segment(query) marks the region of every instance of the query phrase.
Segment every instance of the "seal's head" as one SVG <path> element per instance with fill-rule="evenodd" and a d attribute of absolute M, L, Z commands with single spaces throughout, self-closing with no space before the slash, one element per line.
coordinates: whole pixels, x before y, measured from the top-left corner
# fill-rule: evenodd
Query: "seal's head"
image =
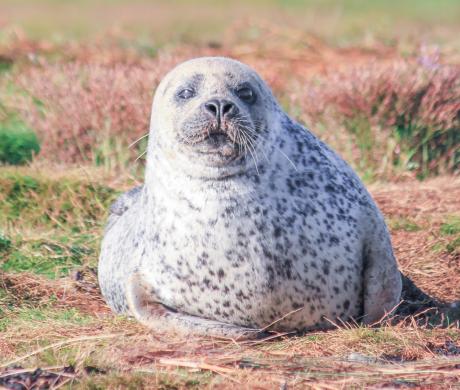
<path fill-rule="evenodd" d="M 224 177 L 236 174 L 253 167 L 254 160 L 261 157 L 259 149 L 270 140 L 270 132 L 277 120 L 278 105 L 270 90 L 256 72 L 240 62 L 222 57 L 203 57 L 184 62 L 172 70 L 161 82 L 156 92 L 152 109 L 151 137 L 149 154 L 160 155 L 162 160 L 167 159 L 170 166 L 194 176 L 211 177 Z"/>

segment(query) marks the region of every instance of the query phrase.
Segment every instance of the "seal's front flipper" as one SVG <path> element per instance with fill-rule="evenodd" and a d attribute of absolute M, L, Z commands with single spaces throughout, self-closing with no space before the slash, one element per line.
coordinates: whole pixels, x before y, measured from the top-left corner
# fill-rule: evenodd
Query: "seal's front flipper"
<path fill-rule="evenodd" d="M 257 329 L 253 329 L 220 322 L 181 313 L 164 305 L 156 299 L 155 293 L 151 287 L 147 283 L 140 272 L 135 272 L 129 279 L 126 288 L 126 296 L 128 305 L 130 312 L 138 321 L 152 330 L 165 331 L 169 331 L 174 330 L 180 333 L 188 335 L 202 335 L 235 339 L 236 340 L 243 340 L 259 338 L 266 334 Z"/>
<path fill-rule="evenodd" d="M 111 204 L 110 209 L 110 213 L 120 216 L 122 215 L 139 199 L 143 189 L 143 185 L 132 188 L 131 190 L 130 190 L 122 194 Z"/>
<path fill-rule="evenodd" d="M 109 217 L 106 225 L 105 232 L 107 233 L 109 229 L 113 226 L 116 221 L 140 199 L 144 187 L 145 186 L 141 185 L 130 190 L 122 194 L 111 204 Z"/>

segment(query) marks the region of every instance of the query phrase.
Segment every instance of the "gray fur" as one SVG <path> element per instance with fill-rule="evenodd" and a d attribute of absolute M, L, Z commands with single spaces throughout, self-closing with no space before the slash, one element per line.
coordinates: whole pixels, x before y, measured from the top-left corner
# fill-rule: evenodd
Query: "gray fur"
<path fill-rule="evenodd" d="M 126 192 L 119 196 L 116 200 L 110 207 L 110 213 L 108 221 L 106 225 L 105 234 L 114 224 L 131 206 L 137 202 L 139 198 L 143 188 L 143 186 L 138 186 Z"/>
<path fill-rule="evenodd" d="M 329 328 L 332 322 L 355 320 L 371 323 L 376 322 L 399 303 L 401 291 L 401 278 L 392 250 L 389 234 L 381 214 L 359 178 L 343 160 L 309 131 L 290 119 L 281 109 L 267 86 L 253 70 L 234 60 L 216 57 L 195 59 L 182 64 L 168 74 L 160 84 L 154 98 L 148 149 L 145 185 L 134 193 L 125 194 L 116 202 L 102 245 L 99 267 L 99 281 L 105 299 L 116 312 L 130 314 L 154 329 L 162 325 L 185 331 L 232 337 L 266 327 L 276 331 L 289 331 Z M 213 118 L 204 104 L 214 99 L 234 104 L 236 114 Z M 242 85 L 250 88 L 257 98 L 249 102 L 240 98 Z M 187 87 L 193 97 L 185 99 L 178 97 Z"/>
<path fill-rule="evenodd" d="M 110 207 L 110 213 L 117 216 L 121 216 L 139 199 L 143 186 L 138 186 L 124 193 L 120 196 L 117 199 Z"/>

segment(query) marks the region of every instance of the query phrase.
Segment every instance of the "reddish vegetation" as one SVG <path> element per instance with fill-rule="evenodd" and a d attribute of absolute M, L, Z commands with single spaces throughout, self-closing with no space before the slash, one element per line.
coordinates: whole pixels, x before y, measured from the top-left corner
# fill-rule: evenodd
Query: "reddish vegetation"
<path fill-rule="evenodd" d="M 153 92 L 153 88 L 159 81 L 159 71 L 147 71 L 143 69 L 121 65 L 107 67 L 100 65 L 89 65 L 77 63 L 69 63 L 40 68 L 31 68 L 18 76 L 18 85 L 27 90 L 38 102 L 27 104 L 27 109 L 23 109 L 23 114 L 37 132 L 42 141 L 42 155 L 53 160 L 70 162 L 93 160 L 95 151 L 104 141 L 119 136 L 126 144 L 148 130 L 149 107 Z"/>
<path fill-rule="evenodd" d="M 381 160 L 388 156 L 390 160 L 409 159 L 415 168 L 432 172 L 453 171 L 458 170 L 460 162 L 458 151 L 460 140 L 458 133 L 460 129 L 460 67 L 441 64 L 430 58 L 420 57 L 417 61 L 397 59 L 390 62 L 374 62 L 329 73 L 317 84 L 308 86 L 310 100 L 299 94 L 298 103 L 302 112 L 314 122 L 320 121 L 330 124 L 330 118 L 338 118 L 355 137 L 361 149 L 368 149 L 372 155 L 368 157 L 377 166 Z"/>
<path fill-rule="evenodd" d="M 311 94 L 320 102 L 313 105 L 305 104 L 305 110 L 314 117 L 322 114 L 330 107 L 345 118 L 352 119 L 357 116 L 367 118 L 375 124 L 391 127 L 412 128 L 419 126 L 425 126 L 436 129 L 449 129 L 458 125 L 458 116 L 460 109 L 460 68 L 455 66 L 443 65 L 439 63 L 426 64 L 398 59 L 393 61 L 380 63 L 374 62 L 341 70 L 337 72 L 329 72 L 326 78 L 322 80 L 316 88 L 310 86 Z"/>
<path fill-rule="evenodd" d="M 287 45 L 286 32 L 266 30 L 264 36 L 271 38 L 245 45 L 239 44 L 231 34 L 223 46 L 217 48 L 185 46 L 161 51 L 153 58 L 117 46 L 112 43 L 90 47 L 72 45 L 59 48 L 63 51 L 61 60 L 52 62 L 46 60 L 46 56 L 40 55 L 40 50 L 51 52 L 58 49 L 36 44 L 38 66 L 23 65 L 21 71 L 11 78 L 13 83 L 28 94 L 16 94 L 6 99 L 8 104 L 19 111 L 38 132 L 43 144 L 41 156 L 47 159 L 70 162 L 93 161 L 104 143 L 117 143 L 122 149 L 147 132 L 151 100 L 156 86 L 166 72 L 182 60 L 202 55 L 229 55 L 248 63 L 261 73 L 281 100 L 295 115 L 315 129 L 322 126 L 332 129 L 335 138 L 347 137 L 355 149 L 352 156 L 346 156 L 358 166 L 363 158 L 368 165 L 378 169 L 381 159 L 388 159 L 391 163 L 401 160 L 403 165 L 411 161 L 413 169 L 435 172 L 456 171 L 460 160 L 457 150 L 460 142 L 458 135 L 460 116 L 460 70 L 458 66 L 444 64 L 437 54 L 417 53 L 404 59 L 395 51 L 382 46 L 372 50 L 354 49 L 334 49 L 311 37 L 292 33 Z M 21 59 L 21 50 L 10 48 L 10 57 Z M 342 142 L 331 142 L 342 154 L 347 154 Z M 26 41 L 17 43 L 31 50 L 34 46 Z M 329 131 L 321 135 L 327 142 L 332 140 Z M 139 154 L 139 150 L 130 152 L 133 159 Z"/>

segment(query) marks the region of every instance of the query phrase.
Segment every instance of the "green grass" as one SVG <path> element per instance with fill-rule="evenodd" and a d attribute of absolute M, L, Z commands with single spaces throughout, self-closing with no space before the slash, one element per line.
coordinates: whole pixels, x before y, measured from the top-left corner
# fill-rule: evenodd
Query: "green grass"
<path fill-rule="evenodd" d="M 0 269 L 9 272 L 30 272 L 52 278 L 67 276 L 72 269 L 83 266 L 96 266 L 101 232 L 105 223 L 109 206 L 116 196 L 117 192 L 106 186 L 71 178 L 59 179 L 50 179 L 37 175 L 35 178 L 10 170 L 0 172 L 0 227 L 4 229 L 0 233 Z"/>
<path fill-rule="evenodd" d="M 9 251 L 11 247 L 11 239 L 0 231 L 0 254 L 4 253 Z"/>
<path fill-rule="evenodd" d="M 47 239 L 29 240 L 19 238 L 12 249 L 0 256 L 0 269 L 9 272 L 30 272 L 52 278 L 63 276 L 67 276 L 72 269 L 78 266 L 86 265 L 95 266 L 97 257 L 96 253 L 99 240 L 94 239 L 92 236 L 83 234 L 74 234 L 76 235 L 61 237 L 53 240 Z"/>
<path fill-rule="evenodd" d="M 446 249 L 448 253 L 460 252 L 460 236 L 451 241 L 446 245 Z"/>
<path fill-rule="evenodd" d="M 423 34 L 425 42 L 446 43 L 446 31 L 452 35 L 459 31 L 460 3 L 454 0 L 406 0 L 397 2 L 357 0 L 258 0 L 250 2 L 239 0 L 233 2 L 202 0 L 193 1 L 179 0 L 172 2 L 138 0 L 134 2 L 102 0 L 97 1 L 81 0 L 74 2 L 51 0 L 36 2 L 29 0 L 3 0 L 0 4 L 0 14 L 4 14 L 25 30 L 32 37 L 51 39 L 57 42 L 68 39 L 86 39 L 116 26 L 141 42 L 149 42 L 148 46 L 170 44 L 174 42 L 201 41 L 221 41 L 228 26 L 248 17 L 257 20 L 268 20 L 281 26 L 286 25 L 314 33 L 340 45 L 358 41 L 366 43 L 377 38 L 383 39 L 390 43 L 407 40 L 418 33 Z M 245 31 L 243 36 L 250 38 L 250 31 Z"/>
<path fill-rule="evenodd" d="M 145 372 L 133 372 L 122 375 L 118 373 L 110 373 L 104 376 L 98 375 L 94 375 L 83 379 L 75 388 L 80 389 L 84 389 L 101 390 L 109 388 L 129 389 L 136 390 L 142 388 L 148 388 L 152 386 L 150 375 L 147 371 Z M 182 369 L 178 369 L 173 372 L 157 372 L 158 377 L 156 381 L 155 388 L 163 390 L 190 389 L 201 389 L 211 381 L 212 375 L 208 372 L 201 372 L 191 373 Z"/>
<path fill-rule="evenodd" d="M 456 215 L 448 215 L 445 219 L 441 224 L 439 228 L 439 233 L 443 240 L 435 242 L 431 249 L 436 253 L 440 253 L 445 252 L 452 254 L 460 254 L 460 216 Z"/>
<path fill-rule="evenodd" d="M 347 333 L 346 337 L 349 338 L 351 344 L 355 345 L 357 349 L 361 349 L 363 345 L 370 346 L 386 345 L 384 346 L 392 345 L 396 347 L 400 344 L 400 340 L 396 337 L 395 337 L 394 333 L 385 328 L 379 328 L 375 329 L 364 327 L 359 327 L 351 330 L 343 331 Z"/>
<path fill-rule="evenodd" d="M 445 245 L 445 250 L 449 253 L 456 253 L 460 254 L 460 216 L 456 215 L 452 215 L 447 218 L 445 222 L 441 224 L 440 229 L 440 234 L 444 236 L 450 240 Z"/>
<path fill-rule="evenodd" d="M 0 224 L 17 224 L 23 219 L 27 221 L 29 227 L 42 226 L 49 228 L 58 228 L 77 233 L 81 231 L 86 232 L 89 228 L 101 226 L 110 204 L 116 196 L 117 192 L 109 187 L 87 181 L 66 178 L 58 179 L 51 179 L 37 175 L 33 177 L 9 170 L 0 172 Z"/>
<path fill-rule="evenodd" d="M 34 323 L 48 321 L 55 321 L 64 324 L 82 325 L 86 325 L 92 322 L 93 318 L 89 316 L 84 315 L 77 310 L 73 308 L 65 310 L 56 310 L 51 307 L 27 308 L 20 310 L 16 313 L 16 317 L 18 321 L 24 321 L 30 323 Z"/>
<path fill-rule="evenodd" d="M 401 154 L 405 157 L 405 164 L 408 170 L 417 170 L 419 178 L 427 177 L 431 172 L 435 172 L 438 167 L 443 165 L 455 171 L 460 170 L 460 129 L 457 127 L 443 129 L 439 128 L 434 129 L 429 126 L 425 126 L 423 124 L 407 125 L 395 128 L 396 139 L 402 148 Z M 395 162 L 401 163 L 399 160 Z"/>
<path fill-rule="evenodd" d="M 0 163 L 4 163 L 14 165 L 22 165 L 32 160 L 33 156 L 39 153 L 40 147 L 36 134 L 20 120 L 16 118 L 9 118 L 3 121 L 0 121 Z"/>
<path fill-rule="evenodd" d="M 420 226 L 409 218 L 405 217 L 390 217 L 392 218 L 388 218 L 387 223 L 390 229 L 393 230 L 398 231 L 396 230 L 401 230 L 409 232 L 416 232 L 422 230 L 422 227 Z"/>
<path fill-rule="evenodd" d="M 51 297 L 49 305 L 36 307 L 30 307 L 26 304 L 21 306 L 10 306 L 5 310 L 0 311 L 0 331 L 7 332 L 26 323 L 29 328 L 38 327 L 44 323 L 56 323 L 56 326 L 75 325 L 88 325 L 95 320 L 93 317 L 83 314 L 74 308 L 66 309 L 57 309 L 53 308 L 52 303 L 53 299 Z"/>
<path fill-rule="evenodd" d="M 443 235 L 452 235 L 459 234 L 460 232 L 460 216 L 450 216 L 440 227 L 440 233 Z"/>

